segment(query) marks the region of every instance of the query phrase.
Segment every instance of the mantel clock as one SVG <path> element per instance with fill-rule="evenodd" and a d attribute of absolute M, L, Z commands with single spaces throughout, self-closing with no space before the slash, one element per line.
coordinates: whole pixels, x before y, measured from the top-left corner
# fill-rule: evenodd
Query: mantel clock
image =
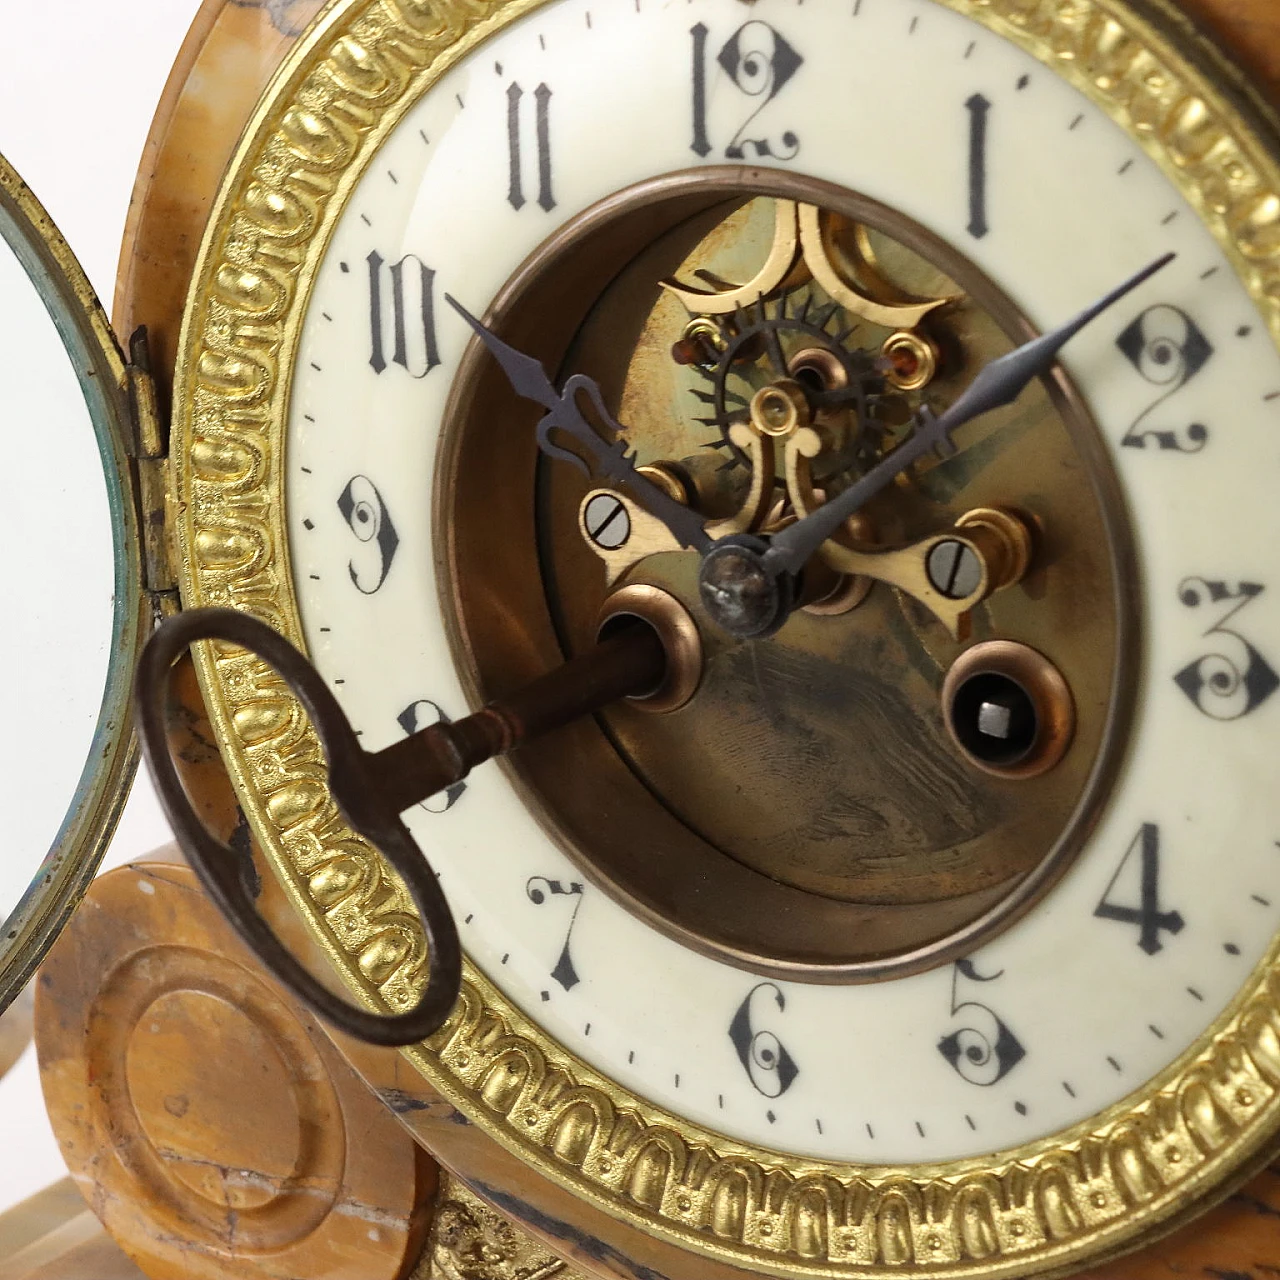
<path fill-rule="evenodd" d="M 265 621 L 304 650 L 371 751 L 523 686 L 627 626 L 647 625 L 663 642 L 664 678 L 476 771 L 403 815 L 447 897 L 465 952 L 461 996 L 442 1029 L 399 1053 L 350 1047 L 351 1062 L 443 1164 L 525 1229 L 598 1276 L 983 1277 L 1067 1274 L 1143 1246 L 1271 1160 L 1280 1123 L 1280 820 L 1272 771 L 1280 729 L 1280 514 L 1280 136 L 1273 110 L 1280 27 L 1259 8 L 1125 0 L 336 0 L 308 20 L 246 123 L 211 207 L 182 316 L 146 298 L 127 259 L 118 318 L 149 320 L 160 365 L 174 359 L 168 461 L 135 464 L 161 612 L 224 605 Z M 401 1013 L 422 988 L 430 950 L 403 888 L 334 807 L 316 734 L 284 682 L 245 650 L 211 645 L 196 655 L 202 691 L 238 801 L 281 890 L 271 923 L 336 968 L 356 1004 Z M 42 239 L 5 232 L 24 264 Z M 1239 47 L 1233 64 L 1200 27 Z"/>

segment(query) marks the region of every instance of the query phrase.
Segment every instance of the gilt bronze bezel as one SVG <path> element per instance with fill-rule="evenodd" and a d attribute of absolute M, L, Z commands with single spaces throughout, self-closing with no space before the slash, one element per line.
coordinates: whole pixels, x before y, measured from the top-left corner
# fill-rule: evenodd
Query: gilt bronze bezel
<path fill-rule="evenodd" d="M 577 1061 L 471 968 L 454 1019 L 433 1041 L 404 1051 L 407 1064 L 486 1135 L 590 1209 L 591 1255 L 609 1269 L 638 1232 L 669 1275 L 693 1264 L 709 1276 L 843 1277 L 919 1273 L 948 1278 L 1062 1274 L 1134 1248 L 1225 1193 L 1274 1153 L 1280 1122 L 1280 943 L 1195 1045 L 1137 1092 L 1077 1126 L 1013 1150 L 942 1164 L 887 1168 L 795 1160 L 722 1137 L 665 1113 Z M 382 140 L 421 90 L 488 34 L 538 7 L 534 0 L 339 0 L 295 50 L 250 123 L 217 203 L 195 277 L 178 372 L 174 445 L 186 603 L 243 606 L 301 639 L 284 534 L 280 448 L 292 364 L 311 283 L 338 211 Z M 1280 345 L 1280 142 L 1273 124 L 1214 51 L 1194 42 L 1165 0 L 940 0 L 1024 49 L 1083 92 L 1142 145 L 1205 220 Z M 202 683 L 242 801 L 295 908 L 358 997 L 378 1007 L 403 1008 L 415 983 L 412 959 L 374 983 L 365 974 L 387 947 L 388 931 L 362 904 L 394 892 L 376 855 L 345 832 L 317 778 L 318 749 L 243 654 L 202 654 Z M 341 857 L 360 869 L 359 888 L 336 902 L 318 893 L 317 875 Z M 486 1194 L 545 1234 L 554 1230 L 518 1186 L 486 1186 Z M 482 1181 L 486 1158 L 460 1138 L 453 1155 Z"/>

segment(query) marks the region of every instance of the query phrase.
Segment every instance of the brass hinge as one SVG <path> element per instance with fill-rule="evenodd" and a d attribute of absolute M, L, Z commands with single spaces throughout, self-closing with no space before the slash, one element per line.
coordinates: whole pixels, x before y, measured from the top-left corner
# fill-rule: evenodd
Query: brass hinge
<path fill-rule="evenodd" d="M 155 383 L 151 370 L 148 340 L 145 328 L 139 328 L 130 338 L 130 357 L 126 368 L 127 386 L 135 429 L 134 454 L 137 473 L 138 512 L 142 543 L 144 586 L 162 617 L 179 611 L 177 560 L 168 477 L 168 430 L 159 408 Z"/>

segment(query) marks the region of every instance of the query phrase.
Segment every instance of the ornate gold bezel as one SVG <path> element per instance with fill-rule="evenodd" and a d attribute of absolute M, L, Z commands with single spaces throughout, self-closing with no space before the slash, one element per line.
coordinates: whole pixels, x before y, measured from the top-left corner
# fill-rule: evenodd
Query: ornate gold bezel
<path fill-rule="evenodd" d="M 1232 1004 L 1192 1049 L 1142 1089 L 1089 1121 L 1011 1152 L 930 1166 L 864 1167 L 787 1157 L 724 1138 L 661 1111 L 589 1069 L 514 1008 L 475 968 L 467 968 L 459 1008 L 437 1037 L 404 1053 L 435 1090 L 525 1163 L 601 1210 L 602 1236 L 611 1217 L 740 1271 L 785 1276 L 866 1277 L 913 1269 L 940 1277 L 1058 1274 L 1131 1248 L 1226 1190 L 1271 1153 L 1280 1124 L 1280 940 Z M 245 134 L 216 205 L 196 272 L 181 344 L 172 448 L 186 604 L 246 608 L 302 644 L 284 526 L 282 449 L 291 371 L 311 284 L 338 214 L 376 149 L 422 90 L 485 37 L 545 0 L 335 0 L 278 74 Z M 1211 228 L 1280 346 L 1280 148 L 1271 122 L 1223 64 L 1197 45 L 1166 0 L 938 0 L 1019 45 L 1080 89 L 1142 144 Z M 372 1007 L 399 1008 L 411 1000 L 423 957 L 423 938 L 376 852 L 344 827 L 326 790 L 320 749 L 276 677 L 238 650 L 200 654 L 202 685 L 241 800 L 291 900 L 352 990 Z"/>

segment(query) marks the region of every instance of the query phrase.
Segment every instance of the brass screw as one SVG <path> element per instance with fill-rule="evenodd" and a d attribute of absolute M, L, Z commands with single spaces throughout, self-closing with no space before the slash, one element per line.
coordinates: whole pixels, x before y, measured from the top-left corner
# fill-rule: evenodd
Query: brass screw
<path fill-rule="evenodd" d="M 883 344 L 881 354 L 887 365 L 886 378 L 891 385 L 902 391 L 917 391 L 928 385 L 936 374 L 940 358 L 939 349 L 930 338 L 914 330 L 902 330 L 890 335 Z"/>
<path fill-rule="evenodd" d="M 606 550 L 616 550 L 626 545 L 631 533 L 631 522 L 629 513 L 625 505 L 615 494 L 599 493 L 590 498 L 583 513 L 583 524 L 588 537 L 597 546 Z"/>
<path fill-rule="evenodd" d="M 673 361 L 682 365 L 715 365 L 726 346 L 724 337 L 716 323 L 705 317 L 696 317 L 686 325 L 680 339 L 673 345 L 671 353 Z"/>
<path fill-rule="evenodd" d="M 802 386 L 792 379 L 781 379 L 761 389 L 753 397 L 750 408 L 752 423 L 761 434 L 779 438 L 789 436 L 800 428 L 808 425 L 810 418 L 809 405 Z"/>

